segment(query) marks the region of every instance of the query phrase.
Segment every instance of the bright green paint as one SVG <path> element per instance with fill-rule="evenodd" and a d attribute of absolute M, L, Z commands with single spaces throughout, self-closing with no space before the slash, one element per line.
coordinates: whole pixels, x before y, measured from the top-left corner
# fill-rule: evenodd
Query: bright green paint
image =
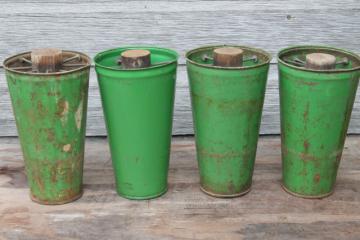
<path fill-rule="evenodd" d="M 247 192 L 251 185 L 260 124 L 270 59 L 270 55 L 260 50 L 245 47 L 241 47 L 245 52 L 245 58 L 255 54 L 259 56 L 259 63 L 247 62 L 240 68 L 213 67 L 210 61 L 206 63 L 201 60 L 201 56 L 205 54 L 211 56 L 213 49 L 218 46 L 211 46 L 193 50 L 187 53 L 187 65 L 190 87 L 196 142 L 198 163 L 202 190 L 214 196 L 225 197 L 237 196 Z"/>
<path fill-rule="evenodd" d="M 81 196 L 82 190 L 83 163 L 84 157 L 84 145 L 87 105 L 89 70 L 89 66 L 72 72 L 61 74 L 25 74 L 6 69 L 6 75 L 14 113 L 26 168 L 27 177 L 31 192 L 31 196 L 33 200 L 43 204 L 59 204 L 71 201 Z"/>
<path fill-rule="evenodd" d="M 279 67 L 282 146 L 283 184 L 286 190 L 302 197 L 323 197 L 329 195 L 333 191 L 338 169 L 358 84 L 360 58 L 350 53 L 336 49 L 312 46 L 296 47 L 282 50 L 279 54 Z M 304 58 L 305 54 L 320 50 L 338 56 L 338 60 L 345 56 L 351 60 L 351 64 L 342 69 L 323 71 L 313 71 L 285 64 L 282 58 L 296 56 Z"/>
<path fill-rule="evenodd" d="M 171 50 L 161 48 L 145 47 L 124 47 L 99 53 L 95 58 L 96 68 L 108 134 L 116 182 L 116 188 L 119 195 L 131 199 L 147 199 L 159 196 L 167 191 L 167 179 L 170 149 L 175 86 L 176 79 L 177 53 Z M 118 66 L 116 62 L 122 52 L 129 49 L 148 49 L 151 53 L 151 63 L 156 65 L 149 68 L 125 70 Z M 160 62 L 168 62 L 161 66 Z"/>

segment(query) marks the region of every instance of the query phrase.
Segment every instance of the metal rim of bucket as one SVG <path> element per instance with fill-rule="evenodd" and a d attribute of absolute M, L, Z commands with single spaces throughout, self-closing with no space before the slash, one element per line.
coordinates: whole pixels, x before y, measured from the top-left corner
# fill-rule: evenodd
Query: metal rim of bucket
<path fill-rule="evenodd" d="M 87 60 L 86 61 L 85 66 L 80 67 L 67 71 L 62 72 L 44 73 L 27 72 L 15 70 L 7 66 L 11 61 L 15 60 L 21 56 L 31 54 L 31 51 L 24 52 L 14 55 L 11 56 L 7 58 L 3 61 L 3 66 L 6 71 L 9 71 L 15 73 L 24 75 L 43 76 L 56 76 L 68 74 L 77 72 L 86 69 L 90 68 L 91 64 L 91 58 L 85 54 L 80 52 L 68 50 L 62 50 L 63 53 L 67 53 L 76 54 L 80 55 L 81 59 Z"/>
<path fill-rule="evenodd" d="M 51 202 L 53 201 L 48 201 L 40 200 L 34 196 L 34 195 L 30 193 L 30 199 L 34 202 L 43 205 L 61 205 L 73 202 L 79 199 L 83 196 L 84 191 L 82 190 L 80 193 L 69 199 L 61 201 L 57 201 Z"/>
<path fill-rule="evenodd" d="M 213 197 L 224 198 L 233 198 L 243 196 L 247 194 L 251 191 L 251 186 L 247 189 L 241 192 L 234 194 L 222 194 L 214 193 L 205 189 L 203 186 L 200 186 L 200 190 L 206 194 Z"/>
<path fill-rule="evenodd" d="M 208 46 L 204 46 L 190 50 L 190 51 L 186 52 L 185 57 L 186 57 L 186 61 L 190 63 L 201 67 L 213 69 L 233 70 L 248 69 L 256 68 L 262 66 L 269 64 L 272 58 L 271 54 L 261 49 L 246 46 L 236 45 L 210 45 Z M 262 63 L 256 64 L 252 66 L 231 67 L 227 67 L 217 66 L 206 64 L 202 64 L 190 59 L 190 56 L 195 53 L 206 50 L 210 50 L 218 47 L 232 47 L 241 48 L 241 49 L 246 51 L 247 50 L 260 54 L 264 57 L 268 59 Z"/>
<path fill-rule="evenodd" d="M 333 189 L 329 192 L 324 194 L 318 195 L 306 195 L 297 193 L 290 190 L 283 184 L 285 183 L 281 183 L 281 186 L 284 191 L 289 194 L 293 196 L 305 199 L 322 199 L 327 197 L 333 194 L 334 193 L 334 189 Z"/>
<path fill-rule="evenodd" d="M 154 46 L 124 46 L 122 47 L 109 49 L 99 53 L 95 55 L 94 60 L 96 68 L 97 67 L 98 67 L 109 70 L 118 71 L 141 71 L 154 69 L 164 67 L 177 62 L 179 57 L 179 54 L 175 51 L 171 49 L 158 47 Z M 175 59 L 164 62 L 164 64 L 151 65 L 150 67 L 143 68 L 125 69 L 121 69 L 113 67 L 105 66 L 99 63 L 98 62 L 99 58 L 104 57 L 109 54 L 114 52 L 118 52 L 118 55 L 125 50 L 137 50 L 140 49 L 148 50 L 151 52 L 154 50 L 156 50 L 163 53 L 167 53 L 172 54 L 174 58 Z"/>
<path fill-rule="evenodd" d="M 280 51 L 277 56 L 278 63 L 280 63 L 286 66 L 294 69 L 303 71 L 308 72 L 329 73 L 338 73 L 349 72 L 353 71 L 360 70 L 360 56 L 356 54 L 349 51 L 343 49 L 326 46 L 316 45 L 302 45 L 298 46 L 294 46 L 282 49 Z M 293 64 L 288 63 L 281 58 L 286 54 L 288 54 L 292 52 L 300 51 L 302 50 L 317 50 L 328 51 L 337 53 L 345 55 L 349 57 L 351 57 L 357 61 L 358 61 L 358 66 L 347 69 L 338 69 L 322 70 L 318 70 L 310 69 L 293 65 Z"/>

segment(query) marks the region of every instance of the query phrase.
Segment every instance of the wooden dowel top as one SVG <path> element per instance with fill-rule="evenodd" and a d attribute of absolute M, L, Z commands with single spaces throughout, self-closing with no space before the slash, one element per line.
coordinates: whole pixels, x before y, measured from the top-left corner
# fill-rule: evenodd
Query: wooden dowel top
<path fill-rule="evenodd" d="M 239 48 L 233 47 L 221 47 L 223 48 L 218 48 L 214 49 L 213 53 L 214 63 L 215 66 L 230 67 L 237 67 L 242 66 L 243 58 L 243 50 Z"/>
<path fill-rule="evenodd" d="M 151 63 L 151 55 L 150 51 L 146 50 L 137 49 L 133 50 L 128 50 L 121 53 L 121 64 L 125 69 L 129 69 L 140 68 L 150 67 Z"/>
<path fill-rule="evenodd" d="M 54 48 L 44 48 L 40 49 L 36 49 L 31 51 L 31 55 L 32 69 L 33 72 L 46 73 L 58 72 L 60 69 L 63 61 L 62 50 Z"/>
<path fill-rule="evenodd" d="M 305 67 L 310 69 L 319 70 L 323 70 L 334 69 L 336 64 L 336 57 L 330 54 L 322 53 L 312 53 L 306 55 L 306 62 Z"/>

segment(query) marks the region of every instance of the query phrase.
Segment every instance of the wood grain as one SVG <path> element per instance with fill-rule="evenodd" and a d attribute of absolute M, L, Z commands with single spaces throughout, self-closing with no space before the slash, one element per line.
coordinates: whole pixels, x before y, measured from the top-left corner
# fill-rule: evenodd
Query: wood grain
<path fill-rule="evenodd" d="M 199 189 L 199 180 L 193 138 L 173 138 L 169 175 L 169 191 L 161 198 L 144 201 L 130 201 L 117 196 L 114 190 L 114 179 L 107 141 L 105 138 L 87 138 L 84 177 L 84 196 L 76 202 L 58 206 L 46 206 L 35 204 L 29 200 L 28 191 L 20 149 L 17 138 L 0 138 L 0 239 L 8 240 L 17 239 L 52 239 L 56 240 L 75 239 L 95 240 L 100 239 L 125 239 L 129 240 L 148 239 L 164 240 L 173 239 L 237 239 L 278 239 L 282 240 L 293 239 L 360 239 L 360 166 L 358 162 L 360 137 L 348 137 L 339 171 L 335 193 L 324 200 L 307 200 L 294 197 L 284 192 L 280 186 L 281 173 L 280 144 L 280 137 L 260 137 L 251 193 L 242 197 L 231 199 L 217 199 L 203 194 Z"/>
<path fill-rule="evenodd" d="M 356 24 L 360 7 L 360 2 L 356 0 L 333 1 L 321 0 L 311 2 L 294 0 L 216 1 L 123 1 L 110 0 L 104 1 L 84 0 L 74 1 L 34 0 L 30 1 L 22 0 L 5 0 L 1 2 L 2 10 L 0 14 L 0 60 L 11 54 L 35 48 L 52 47 L 81 51 L 92 56 L 96 53 L 105 49 L 128 45 L 155 45 L 172 48 L 176 50 L 183 55 L 187 51 L 200 45 L 232 43 L 254 46 L 268 50 L 275 56 L 279 49 L 296 44 L 321 44 L 347 48 L 356 52 L 360 52 L 360 29 Z M 179 61 L 184 64 L 183 57 Z"/>
<path fill-rule="evenodd" d="M 95 53 L 111 48 L 127 45 L 154 45 L 176 49 L 181 54 L 176 99 L 173 134 L 193 134 L 192 121 L 186 74 L 184 64 L 184 55 L 186 51 L 202 45 L 217 44 L 237 44 L 254 46 L 269 51 L 274 57 L 271 63 L 276 63 L 276 53 L 281 49 L 290 45 L 307 44 L 319 44 L 345 48 L 360 53 L 360 28 L 356 26 L 360 9 L 360 1 L 356 0 L 333 1 L 321 0 L 311 2 L 295 0 L 211 1 L 188 0 L 176 1 L 161 0 L 149 1 L 109 0 L 105 1 L 87 0 L 67 0 L 63 1 L 47 0 L 2 0 L 1 4 L 0 19 L 0 61 L 10 55 L 36 48 L 51 47 L 81 51 L 93 57 Z M 261 134 L 279 134 L 279 104 L 276 66 L 272 65 L 269 77 L 261 130 Z M 94 72 L 91 75 L 89 98 L 88 135 L 104 135 L 105 131 L 99 94 Z M 0 83 L 0 136 L 15 136 L 16 131 L 4 79 Z M 360 100 L 357 96 L 349 133 L 360 133 Z M 0 67 L 0 77 L 4 75 Z"/>

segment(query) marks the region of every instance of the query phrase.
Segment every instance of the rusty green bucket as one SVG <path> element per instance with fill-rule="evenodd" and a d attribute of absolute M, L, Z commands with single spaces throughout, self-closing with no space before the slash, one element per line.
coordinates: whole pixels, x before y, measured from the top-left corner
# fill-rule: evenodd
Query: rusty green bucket
<path fill-rule="evenodd" d="M 338 168 L 340 162 L 359 79 L 360 71 L 360 57 L 350 52 L 339 49 L 317 46 L 298 46 L 284 49 L 278 54 L 280 90 L 281 124 L 282 158 L 283 174 L 282 185 L 286 191 L 296 196 L 307 198 L 320 198 L 328 196 L 333 192 Z M 332 69 L 321 69 L 308 68 L 306 60 L 313 53 L 330 56 L 333 60 Z"/>
<path fill-rule="evenodd" d="M 267 78 L 271 56 L 263 50 L 242 46 L 226 46 L 243 49 L 243 65 L 238 67 L 224 67 L 214 66 L 213 53 L 214 49 L 225 46 L 209 46 L 199 48 L 189 51 L 186 55 L 194 124 L 201 190 L 210 195 L 217 197 L 234 197 L 242 195 L 249 191 L 252 183 L 252 177 L 256 152 Z"/>
<path fill-rule="evenodd" d="M 95 63 L 109 141 L 115 176 L 117 193 L 121 196 L 130 199 L 148 199 L 160 196 L 167 191 L 167 182 L 171 137 L 177 62 L 178 54 L 170 49 L 151 47 L 122 47 L 98 53 L 95 57 Z M 121 55 L 130 50 L 150 51 L 151 59 L 151 65 L 145 68 L 125 69 L 119 60 Z"/>
<path fill-rule="evenodd" d="M 26 172 L 32 200 L 42 204 L 63 204 L 78 199 L 82 194 L 82 186 L 84 151 L 84 144 L 88 93 L 88 84 L 90 64 L 90 59 L 84 54 L 71 51 L 62 51 L 62 58 L 68 61 L 61 70 L 53 73 L 33 73 L 30 57 L 30 52 L 23 53 L 7 58 L 3 64 L 6 72 L 6 76 L 25 164 Z"/>

